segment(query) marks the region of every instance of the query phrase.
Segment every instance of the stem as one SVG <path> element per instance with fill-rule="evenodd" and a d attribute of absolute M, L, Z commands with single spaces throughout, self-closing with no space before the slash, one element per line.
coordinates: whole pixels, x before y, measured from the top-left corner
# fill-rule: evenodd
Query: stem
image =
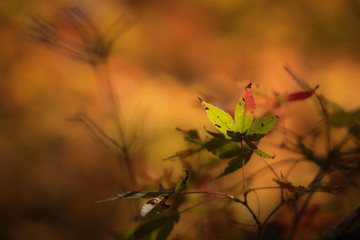
<path fill-rule="evenodd" d="M 121 147 L 118 142 L 113 139 L 109 136 L 91 119 L 85 114 L 80 112 L 76 114 L 73 118 L 72 118 L 68 120 L 73 121 L 81 123 L 92 137 L 96 141 L 102 146 L 109 150 L 118 160 L 119 158 L 119 149 L 121 152 Z M 126 179 L 124 177 L 122 185 L 121 190 L 124 191 L 127 189 L 125 183 Z M 122 161 L 118 161 L 119 165 L 121 169 L 123 168 L 125 163 Z"/>
<path fill-rule="evenodd" d="M 248 204 L 247 199 L 247 193 L 244 194 L 244 201 L 242 201 L 234 196 L 226 193 L 214 191 L 196 191 L 192 192 L 185 192 L 180 194 L 211 194 L 220 195 L 224 196 L 229 199 L 239 203 L 245 206 L 249 212 L 252 216 L 257 226 L 258 238 L 262 229 L 262 225 L 258 218 Z M 195 206 L 197 206 L 196 204 Z"/>
<path fill-rule="evenodd" d="M 246 185 L 245 181 L 246 183 L 245 176 L 245 157 L 243 143 L 244 142 L 240 141 L 242 158 L 242 167 L 243 183 L 243 193 L 245 196 L 246 190 Z"/>
<path fill-rule="evenodd" d="M 347 133 L 347 134 L 342 140 L 335 148 L 338 150 L 339 150 L 343 147 L 344 147 L 346 143 L 350 140 L 351 140 L 352 135 L 350 131 Z"/>
<path fill-rule="evenodd" d="M 224 198 L 213 198 L 211 199 L 207 199 L 201 202 L 194 205 L 183 210 L 179 211 L 180 214 L 192 209 L 201 205 L 212 201 L 222 199 L 226 199 Z"/>
<path fill-rule="evenodd" d="M 272 187 L 262 187 L 249 189 L 248 188 L 247 193 L 249 193 L 253 191 L 263 190 L 274 189 L 281 189 L 281 187 L 279 186 L 276 186 Z"/>
<path fill-rule="evenodd" d="M 285 202 L 283 197 L 281 193 L 281 201 L 270 213 L 261 224 L 257 217 L 254 217 L 255 215 L 254 213 L 253 216 L 258 226 L 258 228 L 257 239 L 261 239 L 260 238 L 262 231 L 270 219 L 278 210 L 283 204 Z M 260 190 L 273 189 L 278 189 L 280 188 L 282 194 L 282 188 L 278 187 L 265 187 L 263 188 L 256 188 L 248 190 L 247 194 L 251 192 L 252 191 Z M 252 211 L 247 204 L 247 202 L 245 199 L 245 207 L 246 205 L 251 214 L 252 212 Z"/>
<path fill-rule="evenodd" d="M 279 205 L 275 207 L 271 213 L 267 216 L 262 224 L 262 226 L 263 228 L 270 219 L 279 209 L 283 204 L 284 202 L 283 200 L 278 204 Z"/>
<path fill-rule="evenodd" d="M 244 202 L 234 196 L 233 195 L 221 192 L 213 191 L 195 191 L 191 192 L 185 192 L 180 194 L 209 194 L 220 195 L 224 196 L 229 199 L 234 201 L 237 202 L 244 204 Z"/>
<path fill-rule="evenodd" d="M 305 200 L 305 201 L 300 209 L 295 216 L 294 221 L 294 222 L 290 231 L 289 238 L 289 240 L 290 240 L 294 239 L 299 223 L 312 197 L 315 192 L 314 192 L 309 193 L 309 194 Z M 320 182 L 321 180 L 325 175 L 321 169 L 320 169 L 313 181 L 309 184 L 309 187 L 313 186 Z"/>
<path fill-rule="evenodd" d="M 261 158 L 269 168 L 280 181 L 281 179 L 275 171 L 271 166 L 265 159 L 261 157 Z"/>
<path fill-rule="evenodd" d="M 305 159 L 302 158 L 297 160 L 292 164 L 291 165 L 287 171 L 285 175 L 286 179 L 290 174 L 291 172 L 299 162 Z"/>
<path fill-rule="evenodd" d="M 120 119 L 120 105 L 118 101 L 118 99 L 114 90 L 114 88 L 109 76 L 107 67 L 106 62 L 103 66 L 101 65 L 94 65 L 93 67 L 99 82 L 100 88 L 105 92 L 101 93 L 105 96 L 103 96 L 105 103 L 110 108 L 109 112 L 113 118 L 115 125 L 117 128 L 117 134 L 118 134 L 121 141 L 122 146 L 126 146 L 125 135 L 123 129 L 123 125 Z M 104 67 L 101 70 L 100 67 Z"/>
<path fill-rule="evenodd" d="M 324 117 L 325 123 L 326 143 L 327 151 L 329 152 L 331 148 L 331 130 L 329 122 L 330 122 L 330 118 L 324 102 L 326 100 L 321 96 L 319 95 L 315 92 L 314 94 L 320 106 L 321 111 Z M 309 90 L 310 88 L 304 81 L 299 78 L 286 66 L 284 66 L 284 68 L 295 81 L 302 87 L 306 90 Z"/>
<path fill-rule="evenodd" d="M 279 166 L 284 165 L 289 163 L 293 163 L 294 160 L 298 160 L 298 158 L 290 158 L 288 159 L 282 160 L 273 164 L 273 166 Z M 248 182 L 250 179 L 255 177 L 265 171 L 269 169 L 266 167 L 264 167 L 260 169 L 255 172 L 249 177 L 247 178 Z"/>
<path fill-rule="evenodd" d="M 319 120 L 317 123 L 313 124 L 316 126 L 314 127 L 305 134 L 300 136 L 302 137 L 300 138 L 304 139 L 314 133 L 321 125 L 323 121 L 323 119 Z"/>
<path fill-rule="evenodd" d="M 123 122 L 120 118 L 120 111 L 121 111 L 119 102 L 109 75 L 107 67 L 107 63 L 99 65 L 92 65 L 98 80 L 98 83 L 106 105 L 107 103 L 110 108 L 109 111 L 114 121 L 115 128 L 117 133 L 120 140 L 120 147 L 122 154 L 122 158 L 124 162 L 127 169 L 127 174 L 130 180 L 130 185 L 136 185 L 136 180 L 135 180 L 131 163 L 131 158 L 129 153 L 128 148 L 129 147 L 127 143 L 123 126 Z M 118 156 L 119 161 L 122 159 Z M 104 69 L 99 68 L 103 67 Z"/>
<path fill-rule="evenodd" d="M 356 151 L 342 152 L 341 155 L 352 155 L 359 154 L 360 153 L 359 150 L 354 150 Z"/>
<path fill-rule="evenodd" d="M 244 195 L 244 200 L 243 204 L 248 210 L 252 216 L 256 223 L 257 227 L 257 239 L 259 239 L 260 233 L 262 229 L 262 227 L 261 223 L 253 211 L 250 207 L 247 202 L 247 195 L 248 194 Z"/>

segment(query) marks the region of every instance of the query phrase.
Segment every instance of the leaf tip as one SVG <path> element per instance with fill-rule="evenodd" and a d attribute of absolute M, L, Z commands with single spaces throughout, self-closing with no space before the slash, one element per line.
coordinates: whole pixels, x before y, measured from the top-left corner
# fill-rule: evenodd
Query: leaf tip
<path fill-rule="evenodd" d="M 189 171 L 188 170 L 184 170 L 185 178 L 184 176 L 184 181 L 188 181 L 187 180 L 189 176 Z"/>
<path fill-rule="evenodd" d="M 206 110 L 210 109 L 206 106 L 206 102 L 203 100 L 198 96 L 198 98 L 200 102 L 202 107 Z"/>
<path fill-rule="evenodd" d="M 244 88 L 247 89 L 251 89 L 252 83 L 250 83 Z"/>

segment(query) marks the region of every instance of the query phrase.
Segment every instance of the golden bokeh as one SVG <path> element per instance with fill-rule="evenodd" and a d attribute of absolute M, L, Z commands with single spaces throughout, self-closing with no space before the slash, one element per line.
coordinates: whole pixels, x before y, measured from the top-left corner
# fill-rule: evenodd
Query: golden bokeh
<path fill-rule="evenodd" d="M 5 0 L 0 5 L 0 100 L 0 191 L 0 239 L 126 239 L 140 223 L 134 220 L 145 200 L 122 200 L 100 204 L 94 202 L 127 190 L 158 191 L 160 184 L 166 188 L 173 187 L 185 169 L 191 170 L 188 185 L 188 191 L 209 191 L 226 192 L 242 199 L 243 175 L 241 170 L 219 179 L 214 179 L 226 168 L 227 161 L 204 152 L 184 160 L 163 160 L 188 147 L 177 129 L 197 129 L 205 140 L 207 135 L 204 129 L 215 130 L 198 101 L 198 97 L 232 113 L 245 85 L 253 83 L 257 108 L 254 116 L 259 117 L 269 111 L 280 116 L 280 122 L 271 134 L 260 142 L 261 149 L 277 158 L 267 160 L 278 174 L 288 174 L 288 180 L 297 186 L 308 186 L 319 171 L 319 166 L 307 160 L 291 165 L 302 156 L 279 146 L 288 138 L 305 134 L 318 125 L 320 129 L 304 141 L 319 156 L 326 156 L 326 135 L 320 123 L 321 117 L 315 98 L 284 104 L 278 108 L 273 108 L 273 101 L 277 96 L 304 90 L 283 67 L 286 66 L 312 88 L 319 85 L 316 93 L 334 102 L 346 111 L 352 111 L 359 108 L 360 72 L 360 33 L 358 29 L 360 18 L 360 4 L 357 0 L 313 1 L 227 1 L 107 0 L 68 0 L 46 1 Z M 209 201 L 183 213 L 168 239 L 252 239 L 255 235 L 254 219 L 244 206 L 211 196 L 189 194 L 180 211 L 204 201 Z M 359 165 L 349 173 L 340 171 L 325 176 L 321 181 L 322 185 L 345 188 L 340 194 L 315 193 L 298 225 L 298 230 L 293 239 L 311 239 L 355 209 L 359 205 L 360 195 L 355 183 L 359 183 Z M 247 189 L 278 186 L 272 179 L 276 177 L 259 156 L 254 155 L 245 167 Z M 280 189 L 269 189 L 252 192 L 247 196 L 250 205 L 261 221 L 280 203 Z M 285 203 L 269 221 L 266 233 L 278 238 L 290 236 L 294 214 L 291 203 Z M 330 144 L 337 145 L 347 133 L 346 128 L 333 128 Z M 118 142 L 126 148 L 118 148 L 113 140 Z"/>

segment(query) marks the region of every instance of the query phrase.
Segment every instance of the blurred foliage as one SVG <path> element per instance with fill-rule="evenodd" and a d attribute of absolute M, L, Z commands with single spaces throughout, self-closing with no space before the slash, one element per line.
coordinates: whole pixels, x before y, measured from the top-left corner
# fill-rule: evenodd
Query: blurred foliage
<path fill-rule="evenodd" d="M 245 206 L 249 206 L 261 224 L 263 236 L 278 239 L 293 234 L 294 239 L 310 239 L 359 206 L 359 88 L 360 35 L 358 28 L 360 17 L 360 4 L 359 0 L 311 1 L 238 1 L 234 0 L 214 1 L 125 0 L 85 1 L 5 0 L 0 3 L 0 153 L 0 188 L 2 195 L 0 202 L 0 239 L 125 239 L 156 228 L 166 223 L 157 236 L 167 236 L 171 229 L 170 239 L 254 239 L 254 218 Z M 252 81 L 257 108 L 255 118 L 278 115 L 280 120 L 272 134 L 263 139 L 257 146 L 267 152 L 276 152 L 276 158 L 268 161 L 280 179 L 253 153 L 245 168 L 247 192 L 242 192 L 242 171 L 236 171 L 217 180 L 227 167 L 241 167 L 238 160 L 231 163 L 239 149 L 227 140 L 221 139 L 199 105 L 197 95 L 232 115 L 236 111 L 235 104 L 244 86 Z M 225 194 L 183 194 L 180 201 L 148 223 L 134 221 L 145 202 L 133 199 L 99 204 L 93 202 L 119 192 L 165 190 L 176 186 L 179 174 L 186 169 L 190 172 L 186 191 L 221 192 Z M 284 63 L 290 66 L 309 83 L 297 82 L 283 68 Z M 173 129 L 203 129 L 204 124 L 207 131 L 182 130 L 185 140 Z M 177 152 L 178 161 L 162 161 Z M 300 101 L 305 95 L 311 98 Z"/>

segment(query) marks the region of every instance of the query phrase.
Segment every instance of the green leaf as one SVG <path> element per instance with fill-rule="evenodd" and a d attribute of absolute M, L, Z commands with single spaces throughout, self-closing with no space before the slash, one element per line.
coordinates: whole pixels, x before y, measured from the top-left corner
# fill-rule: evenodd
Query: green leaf
<path fill-rule="evenodd" d="M 95 202 L 99 203 L 121 199 L 150 199 L 148 198 L 156 199 L 154 198 L 163 199 L 173 198 L 175 197 L 186 188 L 186 182 L 188 178 L 188 172 L 186 169 L 184 172 L 185 176 L 179 181 L 172 192 L 168 191 L 169 192 L 156 192 L 136 191 L 127 191 L 106 199 L 98 201 Z"/>
<path fill-rule="evenodd" d="M 241 98 L 237 104 L 234 116 L 236 129 L 237 132 L 244 133 L 252 124 L 254 117 L 255 104 L 251 89 L 251 84 L 249 84 L 244 90 Z"/>
<path fill-rule="evenodd" d="M 250 138 L 247 136 L 246 137 L 245 135 L 244 140 L 248 147 L 250 147 L 252 149 L 257 149 L 257 145 L 256 147 L 257 142 L 256 144 L 252 143 Z"/>
<path fill-rule="evenodd" d="M 253 115 L 247 114 L 245 111 L 245 107 L 244 109 L 245 102 L 244 100 L 240 100 L 237 104 L 236 106 L 235 115 L 235 119 L 236 131 L 242 133 L 244 133 L 251 125 L 253 121 Z"/>
<path fill-rule="evenodd" d="M 188 177 L 188 172 L 186 169 L 184 172 L 184 176 L 177 184 L 174 189 L 174 194 L 177 195 L 182 192 L 182 191 L 186 189 L 186 184 Z M 172 195 L 171 197 L 173 197 Z"/>
<path fill-rule="evenodd" d="M 215 154 L 214 151 L 215 151 L 219 148 L 220 148 L 224 145 L 230 142 L 231 141 L 227 139 L 223 139 L 213 138 L 211 139 L 210 139 L 203 144 L 203 147 L 209 151 Z"/>
<path fill-rule="evenodd" d="M 180 159 L 184 159 L 193 155 L 199 152 L 203 149 L 202 145 L 204 141 L 202 141 L 199 134 L 197 130 L 192 130 L 194 129 L 189 130 L 179 129 L 181 128 L 176 128 L 176 130 L 182 133 L 186 142 L 187 142 L 190 147 L 184 150 L 179 151 L 177 152 L 173 155 L 163 159 L 164 160 L 176 159 L 176 158 Z M 219 134 L 222 135 L 224 138 L 224 134 Z"/>
<path fill-rule="evenodd" d="M 179 213 L 177 210 L 173 210 L 173 211 L 160 214 L 150 219 L 145 223 L 139 226 L 135 231 L 133 235 L 134 240 L 135 239 L 143 239 L 151 234 L 157 230 L 159 230 L 157 237 L 158 240 L 165 240 L 169 235 L 174 226 L 174 224 L 178 222 L 180 217 Z"/>
<path fill-rule="evenodd" d="M 247 135 L 253 135 L 255 138 L 260 136 L 264 136 L 270 132 L 273 128 L 275 124 L 276 124 L 278 120 L 278 116 L 275 116 L 271 117 L 265 117 L 257 119 L 253 122 L 251 126 L 248 130 L 246 134 Z"/>
<path fill-rule="evenodd" d="M 130 191 L 124 192 L 115 196 L 98 202 L 110 201 L 118 199 L 137 198 L 151 198 L 148 202 L 144 204 L 140 212 L 140 216 L 139 217 L 147 219 L 146 223 L 139 226 L 135 231 L 131 238 L 132 239 L 150 239 L 153 232 L 158 231 L 156 239 L 160 240 L 164 240 L 168 237 L 171 232 L 173 228 L 175 223 L 179 222 L 180 215 L 177 209 L 183 201 L 180 194 L 186 187 L 186 183 L 188 178 L 188 171 L 184 171 L 184 176 L 177 184 L 171 192 L 154 192 L 134 191 Z M 169 199 L 173 199 L 173 203 L 171 207 L 165 203 Z M 162 212 L 166 210 L 169 211 Z"/>
<path fill-rule="evenodd" d="M 345 112 L 343 108 L 334 102 L 332 101 L 327 100 L 326 103 L 327 108 L 328 112 L 330 115 L 335 114 L 341 112 Z"/>
<path fill-rule="evenodd" d="M 350 128 L 360 122 L 360 110 L 355 110 L 351 112 L 343 112 L 341 111 L 331 115 L 331 123 L 335 126 L 345 126 L 350 127 Z"/>
<path fill-rule="evenodd" d="M 242 149 L 234 142 L 230 142 L 224 145 L 220 148 L 216 149 L 213 153 L 223 159 L 226 159 L 238 156 L 239 155 L 241 155 L 242 151 Z"/>
<path fill-rule="evenodd" d="M 254 152 L 261 157 L 270 159 L 274 159 L 275 157 L 275 155 L 273 156 L 270 155 L 257 148 L 258 149 L 253 149 Z"/>
<path fill-rule="evenodd" d="M 179 212 L 175 211 L 173 215 L 169 217 L 167 222 L 164 224 L 163 224 L 158 233 L 156 239 L 159 240 L 165 240 L 170 234 L 176 222 L 177 224 L 178 220 L 179 222 L 180 216 Z"/>
<path fill-rule="evenodd" d="M 259 149 L 258 148 L 256 145 L 257 143 L 256 144 L 252 143 L 248 137 L 245 137 L 244 140 L 248 147 L 249 147 L 258 155 L 264 158 L 274 159 L 275 157 L 276 156 L 272 156 L 266 153 Z"/>
<path fill-rule="evenodd" d="M 197 147 L 199 148 L 190 148 L 183 150 L 177 152 L 173 155 L 162 160 L 168 160 L 176 158 L 183 159 L 184 159 L 193 155 L 201 151 L 202 149 L 202 147 Z"/>
<path fill-rule="evenodd" d="M 243 154 L 240 154 L 239 156 L 232 159 L 229 162 L 223 173 L 221 174 L 217 177 L 215 178 L 219 178 L 227 175 L 243 167 Z M 246 150 L 244 150 L 244 159 L 245 164 L 250 160 L 253 151 L 252 151 L 248 149 Z"/>
<path fill-rule="evenodd" d="M 345 112 L 345 110 L 335 103 L 328 100 L 327 104 L 329 109 L 330 117 L 330 121 L 333 126 L 335 126 L 339 127 L 344 126 L 348 128 L 349 133 L 353 135 L 355 143 L 355 144 L 360 145 L 359 143 L 360 137 L 360 109 L 355 110 L 351 112 Z"/>
<path fill-rule="evenodd" d="M 242 152 L 240 147 L 236 143 L 226 139 L 219 139 L 213 138 L 206 142 L 203 146 L 205 148 L 210 152 L 219 157 L 223 159 L 231 158 L 237 156 Z"/>
<path fill-rule="evenodd" d="M 178 128 L 176 128 L 176 130 L 182 133 L 185 140 L 186 141 L 191 144 L 199 144 L 200 138 L 200 136 L 197 130 L 194 129 L 186 130 Z"/>
<path fill-rule="evenodd" d="M 103 200 L 97 201 L 96 202 L 96 203 L 100 203 L 104 202 L 117 200 L 120 199 L 139 199 L 158 198 L 163 198 L 167 197 L 172 193 L 170 192 L 154 192 L 136 191 L 127 191 L 122 193 L 121 193 L 109 198 Z"/>
<path fill-rule="evenodd" d="M 224 134 L 211 132 L 211 131 L 206 130 L 208 134 L 209 134 L 215 138 L 222 139 L 226 139 Z"/>
<path fill-rule="evenodd" d="M 224 111 L 208 103 L 207 103 L 199 98 L 200 101 L 202 106 L 205 110 L 211 122 L 215 125 L 218 130 L 222 132 L 223 132 L 226 136 L 228 131 L 233 132 L 235 132 L 235 126 L 234 121 L 230 115 Z"/>

